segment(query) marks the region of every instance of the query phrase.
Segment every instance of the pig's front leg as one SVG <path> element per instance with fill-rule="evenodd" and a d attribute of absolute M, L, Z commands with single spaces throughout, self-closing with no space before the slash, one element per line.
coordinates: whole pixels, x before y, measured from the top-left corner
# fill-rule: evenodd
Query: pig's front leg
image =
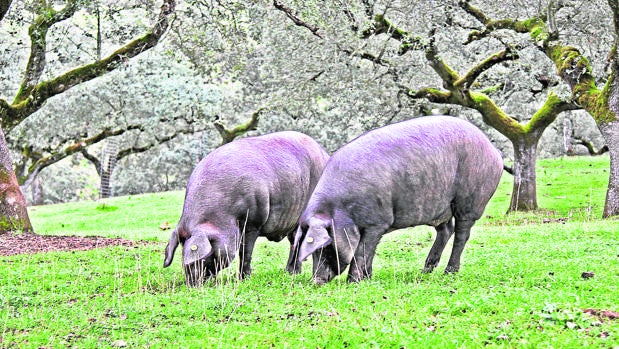
<path fill-rule="evenodd" d="M 347 281 L 350 282 L 358 282 L 367 278 L 371 278 L 372 274 L 372 264 L 375 254 L 377 246 L 382 236 L 386 230 L 386 228 L 381 227 L 379 228 L 365 229 L 361 236 L 350 265 Z"/>
<path fill-rule="evenodd" d="M 239 278 L 244 279 L 251 274 L 251 261 L 252 255 L 256 240 L 259 236 L 259 231 L 256 229 L 247 229 L 242 235 L 239 254 L 240 259 L 239 264 L 240 269 L 239 272 Z"/>
<path fill-rule="evenodd" d="M 291 274 L 297 274 L 301 273 L 302 269 L 302 264 L 296 259 L 298 259 L 300 244 L 295 247 L 294 242 L 294 233 L 290 233 L 292 234 L 288 234 L 288 239 L 290 243 L 290 247 L 289 258 L 286 266 L 286 270 Z"/>

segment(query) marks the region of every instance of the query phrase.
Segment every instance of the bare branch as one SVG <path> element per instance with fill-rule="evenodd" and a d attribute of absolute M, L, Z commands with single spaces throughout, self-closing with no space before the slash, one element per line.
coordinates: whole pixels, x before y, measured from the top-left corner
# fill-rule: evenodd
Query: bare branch
<path fill-rule="evenodd" d="M 400 48 L 398 53 L 402 55 L 411 50 L 419 50 L 427 48 L 427 44 L 419 37 L 415 37 L 406 31 L 393 25 L 390 21 L 386 19 L 384 15 L 380 14 L 374 17 L 374 25 L 362 33 L 362 38 L 368 38 L 373 35 L 388 34 L 391 38 L 401 42 Z"/>
<path fill-rule="evenodd" d="M 391 66 L 390 62 L 382 58 L 366 52 L 358 52 L 348 49 L 344 48 L 340 48 L 341 51 L 347 54 L 352 57 L 357 57 L 374 63 L 385 67 L 389 67 Z"/>
<path fill-rule="evenodd" d="M 485 15 L 482 11 L 471 5 L 469 1 L 467 0 L 462 0 L 464 1 L 459 1 L 459 6 L 466 12 L 475 18 L 484 25 L 486 25 L 491 22 L 490 18 Z"/>
<path fill-rule="evenodd" d="M 426 47 L 426 58 L 435 72 L 440 76 L 443 81 L 446 88 L 455 88 L 454 83 L 460 79 L 458 73 L 451 68 L 442 58 L 434 45 L 433 41 L 430 41 Z"/>
<path fill-rule="evenodd" d="M 131 131 L 137 130 L 144 133 L 147 127 L 140 123 L 136 123 L 120 127 L 107 127 L 92 136 L 76 140 L 64 140 L 64 146 L 60 149 L 49 146 L 36 150 L 31 146 L 24 147 L 22 151 L 22 164 L 18 166 L 20 174 L 19 182 L 25 187 L 32 181 L 41 170 L 52 165 L 65 158 L 81 152 L 85 158 L 92 162 L 100 174 L 100 166 L 99 161 L 96 156 L 87 152 L 87 148 L 108 138 L 125 134 Z M 124 149 L 119 152 L 117 157 L 120 159 L 129 155 L 146 151 L 157 145 L 162 144 L 171 140 L 182 134 L 190 134 L 196 131 L 193 125 L 194 121 L 183 116 L 178 116 L 171 118 L 161 118 L 157 120 L 161 123 L 172 123 L 181 119 L 185 122 L 187 126 L 182 128 L 175 128 L 173 132 L 164 136 L 156 136 L 144 146 L 135 146 Z M 25 165 L 30 161 L 30 166 Z"/>
<path fill-rule="evenodd" d="M 489 36 L 492 33 L 498 30 L 505 29 L 511 30 L 520 33 L 530 33 L 533 39 L 539 46 L 543 46 L 548 40 L 556 38 L 557 33 L 551 33 L 546 26 L 544 17 L 535 17 L 524 20 L 516 20 L 510 19 L 494 20 L 485 15 L 481 10 L 471 5 L 469 1 L 460 1 L 459 6 L 466 12 L 478 20 L 484 27 L 482 30 L 475 30 L 470 33 L 465 43 L 466 44 L 476 41 Z"/>
<path fill-rule="evenodd" d="M 505 50 L 499 52 L 494 54 L 487 58 L 477 65 L 472 68 L 464 77 L 462 77 L 454 83 L 454 87 L 463 87 L 468 89 L 481 74 L 490 69 L 494 66 L 500 63 L 507 61 L 514 60 L 518 59 L 518 53 L 508 46 Z"/>
<path fill-rule="evenodd" d="M 302 27 L 304 27 L 310 31 L 314 35 L 323 40 L 323 36 L 319 32 L 320 28 L 308 23 L 301 18 L 295 14 L 293 10 L 277 0 L 273 0 L 273 4 L 275 8 L 285 13 L 288 18 L 292 20 L 295 25 Z"/>
<path fill-rule="evenodd" d="M 589 154 L 589 155 L 594 156 L 601 155 L 609 151 L 609 147 L 606 145 L 602 146 L 600 149 L 596 150 L 592 142 L 583 138 L 579 137 L 575 137 L 576 143 L 585 146 Z"/>
<path fill-rule="evenodd" d="M 419 90 L 413 90 L 405 86 L 400 85 L 400 91 L 410 98 L 417 99 L 422 99 L 422 98 L 434 103 L 447 104 L 453 103 L 452 98 L 452 94 L 448 91 L 442 91 L 438 89 L 434 88 L 423 88 Z"/>
<path fill-rule="evenodd" d="M 213 123 L 216 129 L 222 137 L 222 141 L 220 145 L 232 142 L 235 138 L 257 128 L 258 123 L 260 114 L 266 109 L 262 107 L 255 111 L 252 115 L 250 119 L 246 123 L 235 126 L 233 129 L 226 129 L 224 125 L 218 120 Z"/>

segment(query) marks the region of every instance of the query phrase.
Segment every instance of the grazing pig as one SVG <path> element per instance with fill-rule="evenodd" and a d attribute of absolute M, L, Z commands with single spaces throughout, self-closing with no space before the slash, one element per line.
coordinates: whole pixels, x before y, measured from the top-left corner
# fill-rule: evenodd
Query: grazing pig
<path fill-rule="evenodd" d="M 207 277 L 214 277 L 221 270 L 229 265 L 240 247 L 240 279 L 250 274 L 252 253 L 257 237 L 263 236 L 272 241 L 281 241 L 286 235 L 292 244 L 300 215 L 328 160 L 328 155 L 318 143 L 308 136 L 297 132 L 288 131 L 236 140 L 213 151 L 198 164 L 188 181 L 182 215 L 176 228 L 172 233 L 165 251 L 164 268 L 170 265 L 179 242 L 183 245 L 183 263 L 187 284 L 191 286 L 200 286 Z M 287 270 L 292 273 L 299 272 L 301 266 L 294 257 L 296 253 L 291 249 Z"/>
<path fill-rule="evenodd" d="M 430 272 L 438 263 L 444 247 L 455 230 L 453 249 L 445 272 L 458 272 L 460 265 L 460 257 L 473 225 L 482 215 L 485 207 L 498 185 L 503 169 L 502 156 L 484 134 L 472 124 L 458 118 L 446 116 L 431 116 L 418 118 L 386 126 L 369 132 L 348 143 L 331 156 L 300 220 L 293 249 L 298 250 L 300 263 L 313 253 L 314 282 L 326 283 L 349 267 L 348 281 L 355 282 L 371 277 L 373 259 L 377 245 L 383 235 L 393 230 L 421 225 L 430 225 L 436 228 L 437 236 L 425 262 L 425 271 Z"/>

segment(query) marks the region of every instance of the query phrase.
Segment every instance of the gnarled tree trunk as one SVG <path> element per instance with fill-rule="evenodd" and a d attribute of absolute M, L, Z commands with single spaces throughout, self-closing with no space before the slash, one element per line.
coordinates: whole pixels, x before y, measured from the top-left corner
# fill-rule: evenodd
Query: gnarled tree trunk
<path fill-rule="evenodd" d="M 26 205 L 26 201 L 20 189 L 11 161 L 3 130 L 0 127 L 0 233 L 32 231 L 32 228 L 27 211 Z"/>

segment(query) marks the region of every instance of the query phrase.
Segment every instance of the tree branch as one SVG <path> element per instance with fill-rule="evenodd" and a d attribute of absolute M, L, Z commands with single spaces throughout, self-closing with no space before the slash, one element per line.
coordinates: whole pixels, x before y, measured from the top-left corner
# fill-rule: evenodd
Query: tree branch
<path fill-rule="evenodd" d="M 374 63 L 385 67 L 391 67 L 391 66 L 390 62 L 382 58 L 366 52 L 359 52 L 348 49 L 342 48 L 340 48 L 341 51 L 347 54 L 352 57 L 357 57 Z"/>
<path fill-rule="evenodd" d="M 250 119 L 246 123 L 235 126 L 233 129 L 226 129 L 224 125 L 218 120 L 213 123 L 215 128 L 219 133 L 222 139 L 220 146 L 231 142 L 237 137 L 257 128 L 257 126 L 259 119 L 259 115 L 266 109 L 260 108 L 253 113 Z"/>
<path fill-rule="evenodd" d="M 275 8 L 285 13 L 288 18 L 292 20 L 295 25 L 306 28 L 314 35 L 321 39 L 324 37 L 319 33 L 320 28 L 308 23 L 301 18 L 295 14 L 293 10 L 277 0 L 273 0 L 273 4 Z"/>
<path fill-rule="evenodd" d="M 29 64 L 24 81 L 12 105 L 8 105 L 5 101 L 0 101 L 0 127 L 4 128 L 7 133 L 22 121 L 40 108 L 48 98 L 64 92 L 72 87 L 100 76 L 117 68 L 125 61 L 155 46 L 159 41 L 168 27 L 168 16 L 172 14 L 175 8 L 175 0 L 164 0 L 157 20 L 149 32 L 141 37 L 130 42 L 102 60 L 69 71 L 49 81 L 39 82 L 36 76 L 37 66 L 43 63 L 43 69 L 45 65 L 45 50 L 41 53 L 37 52 L 29 59 L 34 62 Z M 37 20 L 30 31 L 40 33 L 37 35 L 44 35 L 51 24 L 44 21 L 47 25 L 47 29 L 43 30 L 44 26 L 35 27 L 42 22 Z M 57 18 L 70 13 L 67 7 L 58 13 Z M 44 44 L 45 36 L 37 37 L 31 36 L 31 40 L 41 40 Z M 34 41 L 32 47 L 44 48 L 46 46 L 37 46 Z M 70 3 L 78 3 L 74 0 Z"/>
<path fill-rule="evenodd" d="M 381 14 L 375 16 L 373 25 L 362 33 L 362 38 L 366 39 L 373 35 L 388 34 L 391 38 L 401 42 L 400 48 L 398 53 L 402 55 L 411 50 L 418 50 L 426 48 L 427 44 L 419 37 L 415 37 L 406 31 L 395 26 L 383 15 Z"/>
<path fill-rule="evenodd" d="M 542 132 L 555 120 L 560 113 L 564 111 L 581 109 L 580 107 L 572 103 L 566 102 L 556 95 L 555 93 L 551 92 L 548 96 L 542 107 L 536 111 L 527 125 L 528 128 L 532 130 L 538 130 Z"/>
<path fill-rule="evenodd" d="M 20 88 L 14 99 L 13 104 L 18 104 L 30 98 L 32 93 L 39 81 L 47 63 L 46 60 L 47 47 L 46 42 L 48 30 L 55 24 L 59 23 L 73 16 L 79 8 L 77 0 L 68 0 L 63 10 L 57 11 L 45 2 L 40 1 L 37 10 L 37 17 L 34 22 L 29 28 L 29 34 L 31 45 L 30 55 Z"/>
<path fill-rule="evenodd" d="M 523 21 L 508 19 L 498 20 L 494 20 L 485 15 L 481 10 L 471 5 L 469 1 L 459 1 L 459 6 L 466 12 L 478 20 L 484 27 L 482 31 L 475 30 L 470 33 L 465 43 L 466 44 L 486 37 L 495 31 L 503 29 L 508 29 L 520 33 L 530 33 L 532 38 L 536 42 L 544 43 L 551 39 L 556 37 L 557 33 L 550 33 L 544 22 L 546 18 L 540 17 L 533 17 Z"/>
<path fill-rule="evenodd" d="M 41 170 L 52 165 L 65 158 L 80 152 L 84 155 L 85 158 L 92 162 L 100 174 L 100 165 L 98 160 L 95 155 L 88 153 L 86 149 L 90 146 L 98 143 L 107 138 L 122 135 L 130 131 L 138 130 L 144 132 L 146 126 L 138 123 L 115 128 L 108 127 L 93 135 L 79 140 L 74 140 L 60 149 L 54 149 L 50 147 L 34 151 L 33 147 L 24 147 L 22 153 L 23 165 L 17 166 L 22 169 L 18 179 L 22 186 L 26 188 Z M 172 122 L 182 118 L 188 126 L 181 128 L 177 128 L 170 134 L 160 137 L 154 137 L 155 142 L 150 142 L 146 145 L 141 147 L 136 146 L 123 150 L 118 153 L 117 158 L 120 159 L 129 155 L 146 151 L 157 145 L 167 142 L 182 134 L 194 133 L 196 130 L 193 126 L 194 121 L 181 116 L 170 119 L 159 119 L 159 123 L 168 122 Z M 31 162 L 31 166 L 25 166 L 29 159 Z"/>
<path fill-rule="evenodd" d="M 97 143 L 109 137 L 120 135 L 130 130 L 139 129 L 142 125 L 134 125 L 121 129 L 115 129 L 107 128 L 95 135 L 70 144 L 59 150 L 54 151 L 45 156 L 34 159 L 33 163 L 27 168 L 27 173 L 20 176 L 19 181 L 23 187 L 27 187 L 40 171 L 47 167 L 52 165 L 63 159 L 76 153 L 81 152 L 89 146 Z"/>
<path fill-rule="evenodd" d="M 448 91 L 442 91 L 438 89 L 434 88 L 423 88 L 419 90 L 413 90 L 405 86 L 400 85 L 400 90 L 407 96 L 414 99 L 420 99 L 422 98 L 434 103 L 447 104 L 453 103 L 452 94 Z"/>
<path fill-rule="evenodd" d="M 499 52 L 492 55 L 484 60 L 479 64 L 475 66 L 463 77 L 457 80 L 454 84 L 455 87 L 463 87 L 468 89 L 481 74 L 490 69 L 494 66 L 500 63 L 507 61 L 514 60 L 518 59 L 518 54 L 510 47 L 508 47 L 504 50 Z"/>
<path fill-rule="evenodd" d="M 498 29 L 507 29 L 521 33 L 529 33 L 533 41 L 555 65 L 559 76 L 567 83 L 572 92 L 572 101 L 588 111 L 598 123 L 612 121 L 616 118 L 610 109 L 607 103 L 599 103 L 603 100 L 607 100 L 610 89 L 609 82 L 613 80 L 611 77 L 602 91 L 597 88 L 590 63 L 577 48 L 561 44 L 558 40 L 558 32 L 553 28 L 549 28 L 543 17 L 535 17 L 522 21 L 507 20 L 495 21 L 486 16 L 467 1 L 460 1 L 460 5 L 466 12 L 470 13 L 479 20 L 484 22 L 486 32 Z M 551 1 L 548 8 L 548 16 L 550 22 L 554 22 L 554 2 Z M 469 34 L 469 41 L 474 37 L 479 37 L 479 32 Z M 613 18 L 619 23 L 619 13 Z M 573 103 L 567 108 L 575 108 Z M 615 9 L 619 10 L 619 5 L 615 5 Z M 550 96 L 547 98 L 552 99 L 556 97 Z M 609 0 L 609 4 L 614 1 Z"/>
<path fill-rule="evenodd" d="M 441 58 L 432 41 L 430 41 L 426 48 L 425 54 L 428 61 L 433 69 L 439 76 L 443 80 L 445 87 L 451 90 L 455 90 L 457 87 L 453 84 L 460 79 L 460 78 L 457 72 L 447 65 L 442 58 Z"/>
<path fill-rule="evenodd" d="M 96 170 L 96 172 L 100 174 L 101 172 L 101 161 L 94 155 L 90 153 L 89 153 L 87 148 L 81 150 L 81 153 L 83 157 L 89 161 L 95 166 Z"/>
<path fill-rule="evenodd" d="M 575 137 L 576 143 L 585 146 L 590 156 L 596 156 L 601 155 L 609 151 L 609 147 L 606 145 L 602 146 L 599 150 L 596 151 L 594 146 L 592 142 L 580 137 Z"/>

